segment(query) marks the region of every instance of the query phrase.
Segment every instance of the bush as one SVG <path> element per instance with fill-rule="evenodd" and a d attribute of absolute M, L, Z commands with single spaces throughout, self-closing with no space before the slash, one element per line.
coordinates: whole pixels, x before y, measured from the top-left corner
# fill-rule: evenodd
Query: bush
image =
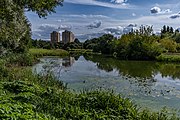
<path fill-rule="evenodd" d="M 0 60 L 0 78 L 5 77 L 9 76 L 8 75 L 8 71 L 6 67 L 5 66 L 5 61 L 1 59 Z"/>
<path fill-rule="evenodd" d="M 161 47 L 162 47 L 168 52 L 177 52 L 177 43 L 174 41 L 167 38 L 163 38 L 165 39 L 160 40 Z"/>
<path fill-rule="evenodd" d="M 163 54 L 157 57 L 156 58 L 157 61 L 164 62 L 180 62 L 180 55 L 178 54 Z"/>
<path fill-rule="evenodd" d="M 37 60 L 37 58 L 32 55 L 28 53 L 23 53 L 21 54 L 13 54 L 9 55 L 6 59 L 7 63 L 5 64 L 8 66 L 16 65 L 14 66 L 30 66 L 34 64 Z"/>

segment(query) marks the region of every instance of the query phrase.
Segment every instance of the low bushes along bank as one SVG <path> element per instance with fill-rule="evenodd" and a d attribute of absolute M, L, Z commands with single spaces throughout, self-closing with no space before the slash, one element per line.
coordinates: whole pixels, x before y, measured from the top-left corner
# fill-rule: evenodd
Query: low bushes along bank
<path fill-rule="evenodd" d="M 156 57 L 156 60 L 162 62 L 180 62 L 180 54 L 161 54 L 160 56 Z"/>

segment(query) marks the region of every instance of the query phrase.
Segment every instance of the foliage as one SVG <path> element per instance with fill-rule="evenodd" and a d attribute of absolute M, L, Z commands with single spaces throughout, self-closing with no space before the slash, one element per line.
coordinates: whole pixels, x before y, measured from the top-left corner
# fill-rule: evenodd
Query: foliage
<path fill-rule="evenodd" d="M 0 78 L 3 77 L 7 77 L 8 76 L 8 72 L 6 67 L 5 66 L 5 61 L 1 59 L 0 60 Z"/>
<path fill-rule="evenodd" d="M 53 13 L 51 12 L 55 12 L 55 7 L 59 6 L 59 5 L 63 6 L 62 5 L 63 0 L 41 0 L 35 1 L 19 0 L 11 0 L 15 3 L 13 4 L 17 4 L 21 9 L 26 9 L 24 10 L 36 12 L 39 16 L 40 17 L 46 17 L 47 15 Z"/>
<path fill-rule="evenodd" d="M 179 32 L 175 32 L 175 33 L 172 37 L 172 39 L 174 39 L 176 43 L 180 43 L 180 33 Z"/>
<path fill-rule="evenodd" d="M 27 19 L 24 15 L 24 11 L 18 5 L 13 3 L 12 0 L 1 0 L 0 5 L 2 6 L 0 9 L 0 45 L 2 46 L 0 49 L 1 49 L 1 53 L 0 54 L 2 54 L 5 52 L 13 51 L 14 52 L 23 52 L 25 48 L 26 49 L 28 42 L 30 38 L 30 25 Z"/>
<path fill-rule="evenodd" d="M 24 53 L 20 54 L 18 53 L 14 53 L 16 54 L 11 54 L 5 58 L 6 62 L 6 66 L 31 66 L 38 61 L 36 57 L 28 53 Z"/>
<path fill-rule="evenodd" d="M 75 49 L 81 49 L 82 48 L 82 44 L 81 43 L 76 41 L 77 42 L 73 42 L 65 44 L 62 48 L 66 50 Z"/>
<path fill-rule="evenodd" d="M 61 48 L 65 45 L 64 44 L 60 42 L 58 43 L 51 43 L 50 41 L 38 40 L 31 40 L 31 48 L 37 48 L 50 49 L 63 49 Z"/>
<path fill-rule="evenodd" d="M 84 42 L 83 47 L 86 49 L 93 49 L 93 51 L 98 53 L 99 52 L 105 54 L 112 54 L 113 52 L 113 48 L 114 46 L 112 44 L 113 39 L 114 39 L 113 35 L 107 34 L 104 35 L 99 38 L 95 38 L 91 40 L 88 40 Z"/>
<path fill-rule="evenodd" d="M 59 5 L 62 5 L 62 0 L 41 0 L 37 1 L 17 0 L 1 0 L 0 3 L 1 8 L 0 9 L 0 54 L 4 56 L 7 54 L 12 52 L 21 53 L 27 52 L 28 47 L 29 48 L 31 37 L 31 33 L 30 24 L 24 13 L 26 11 L 31 11 L 36 12 L 39 16 L 40 17 L 44 17 L 53 12 L 55 12 L 55 7 Z"/>
<path fill-rule="evenodd" d="M 163 54 L 161 55 L 156 58 L 157 61 L 166 62 L 180 62 L 180 55 L 178 54 Z"/>
<path fill-rule="evenodd" d="M 177 43 L 174 41 L 170 39 L 166 38 L 162 39 L 160 41 L 161 46 L 166 50 L 164 51 L 171 52 L 177 52 Z"/>
<path fill-rule="evenodd" d="M 83 44 L 83 48 L 86 49 L 93 49 L 95 45 L 99 42 L 99 39 L 98 38 L 94 38 L 90 40 L 86 40 Z"/>

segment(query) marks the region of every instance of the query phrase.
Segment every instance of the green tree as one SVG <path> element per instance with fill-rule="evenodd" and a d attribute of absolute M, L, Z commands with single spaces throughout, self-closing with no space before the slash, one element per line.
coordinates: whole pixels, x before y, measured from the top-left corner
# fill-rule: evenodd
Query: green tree
<path fill-rule="evenodd" d="M 32 11 L 38 14 L 40 18 L 41 17 L 46 17 L 47 15 L 55 12 L 55 7 L 60 6 L 58 5 L 62 6 L 63 4 L 62 5 L 63 0 L 11 0 L 15 3 L 14 4 L 18 5 L 21 9 L 29 11 Z"/>
<path fill-rule="evenodd" d="M 165 39 L 161 39 L 160 42 L 162 47 L 168 52 L 177 52 L 177 48 L 176 50 L 177 46 L 177 43 L 174 41 L 168 38 L 163 38 Z"/>
<path fill-rule="evenodd" d="M 24 11 L 32 11 L 38 14 L 40 18 L 41 17 L 44 17 L 53 12 L 55 12 L 55 7 L 59 5 L 62 5 L 62 0 L 40 0 L 36 1 L 32 0 L 0 0 L 0 44 L 2 47 L 0 48 L 1 53 L 0 54 L 10 52 L 8 51 L 17 52 L 21 52 L 25 51 L 26 48 L 28 48 L 28 44 L 31 36 L 31 33 L 30 24 L 26 17 L 24 13 Z"/>

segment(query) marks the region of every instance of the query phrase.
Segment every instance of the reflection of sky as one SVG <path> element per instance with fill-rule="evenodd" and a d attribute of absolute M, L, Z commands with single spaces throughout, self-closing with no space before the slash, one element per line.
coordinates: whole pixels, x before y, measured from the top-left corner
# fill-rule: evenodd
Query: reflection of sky
<path fill-rule="evenodd" d="M 118 72 L 114 71 L 110 72 L 106 72 L 97 68 L 96 64 L 94 64 L 94 63 L 90 61 L 86 61 L 83 57 L 80 57 L 78 61 L 77 60 L 70 69 L 68 72 L 66 69 L 66 67 L 63 73 L 62 71 L 61 78 L 59 78 L 66 82 L 70 82 L 70 81 L 72 82 L 77 80 L 78 82 L 79 80 L 80 79 L 84 80 L 87 77 L 95 77 L 99 78 L 114 77 L 119 75 Z"/>
<path fill-rule="evenodd" d="M 42 59 L 43 62 L 36 65 L 34 68 L 38 68 L 37 69 L 39 73 L 43 68 L 43 66 L 48 64 L 51 66 L 56 77 L 61 80 L 65 83 L 68 83 L 68 87 L 70 88 L 78 91 L 83 90 L 90 90 L 94 89 L 101 88 L 108 90 L 109 89 L 113 89 L 115 92 L 120 93 L 124 96 L 132 98 L 136 102 L 141 105 L 147 105 L 147 103 L 152 103 L 148 105 L 158 106 L 161 107 L 165 105 L 177 108 L 180 108 L 180 103 L 178 102 L 180 98 L 180 80 L 178 79 L 173 79 L 173 78 L 169 76 L 165 77 L 162 77 L 161 73 L 157 73 L 153 79 L 156 81 L 152 81 L 152 78 L 149 79 L 128 77 L 126 76 L 122 76 L 117 69 L 112 70 L 114 71 L 109 72 L 99 69 L 96 64 L 91 61 L 86 61 L 82 55 L 79 59 L 69 66 L 62 66 L 62 63 L 67 62 L 69 63 L 71 59 L 51 58 L 46 58 Z M 60 72 L 57 70 L 61 69 Z M 124 64 L 126 64 L 125 61 Z"/>
<path fill-rule="evenodd" d="M 154 79 L 158 80 L 157 81 L 156 85 L 163 85 L 167 86 L 176 87 L 177 90 L 180 90 L 180 80 L 178 79 L 173 79 L 173 78 L 169 76 L 165 77 L 161 77 L 163 76 L 159 73 L 156 75 L 155 75 Z"/>

